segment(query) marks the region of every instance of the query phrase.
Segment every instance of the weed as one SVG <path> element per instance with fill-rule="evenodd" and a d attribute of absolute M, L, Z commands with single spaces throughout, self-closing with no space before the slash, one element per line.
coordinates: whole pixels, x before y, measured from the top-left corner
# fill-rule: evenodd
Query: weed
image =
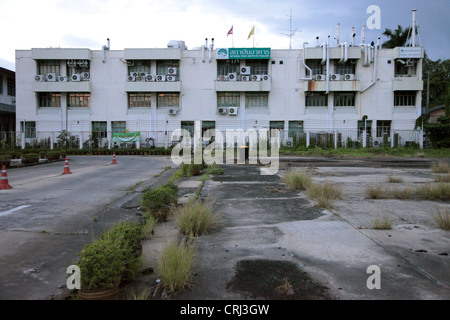
<path fill-rule="evenodd" d="M 151 214 L 146 217 L 146 221 L 142 229 L 142 238 L 145 239 L 149 239 L 154 233 L 154 227 L 155 227 L 157 223 L 157 219 L 155 219 Z"/>
<path fill-rule="evenodd" d="M 386 214 L 382 215 L 384 216 L 380 216 L 374 219 L 372 223 L 372 228 L 374 229 L 381 230 L 385 230 L 392 229 L 393 220 Z"/>
<path fill-rule="evenodd" d="M 447 175 L 435 175 L 434 178 L 435 181 L 438 182 L 450 183 L 450 174 L 445 174 Z"/>
<path fill-rule="evenodd" d="M 403 187 L 405 188 L 397 189 L 393 189 L 389 190 L 389 193 L 392 198 L 397 199 L 414 199 L 416 194 L 416 190 L 414 188 L 410 187 Z"/>
<path fill-rule="evenodd" d="M 450 213 L 449 209 L 445 208 L 445 213 L 441 212 L 437 206 L 436 209 L 437 214 L 432 216 L 441 229 L 446 230 L 450 230 Z"/>
<path fill-rule="evenodd" d="M 129 297 L 129 300 L 150 300 L 151 293 L 150 290 L 145 290 L 138 294 L 137 295 L 134 291 Z"/>
<path fill-rule="evenodd" d="M 382 188 L 381 184 L 378 183 L 374 185 L 366 187 L 365 192 L 367 198 L 372 199 L 382 199 L 386 197 L 383 187 Z"/>
<path fill-rule="evenodd" d="M 403 179 L 400 177 L 395 176 L 391 175 L 388 175 L 387 180 L 388 183 L 403 183 Z"/>
<path fill-rule="evenodd" d="M 450 199 L 450 184 L 446 183 L 438 183 L 434 185 L 430 184 L 431 183 L 427 183 L 422 186 L 417 188 L 416 189 L 416 197 L 421 198 L 428 200 L 436 200 L 449 201 Z"/>
<path fill-rule="evenodd" d="M 431 168 L 431 169 L 433 173 L 450 173 L 450 166 L 448 163 L 442 162 L 438 162 L 437 164 L 433 164 Z"/>
<path fill-rule="evenodd" d="M 211 180 L 211 177 L 206 173 L 204 174 L 198 179 L 196 180 L 199 181 L 204 181 Z"/>
<path fill-rule="evenodd" d="M 187 235 L 191 235 L 196 236 L 204 234 L 218 223 L 219 216 L 214 211 L 211 203 L 208 202 L 204 203 L 200 200 L 194 199 L 183 205 L 178 207 L 172 208 L 171 213 L 175 218 L 177 224 L 183 233 Z"/>
<path fill-rule="evenodd" d="M 310 175 L 304 172 L 287 171 L 283 177 L 283 181 L 288 187 L 288 188 L 296 190 L 306 190 L 312 183 L 312 181 Z"/>
<path fill-rule="evenodd" d="M 310 184 L 307 188 L 307 192 L 310 197 L 315 201 L 317 206 L 328 209 L 332 208 L 335 200 L 342 198 L 342 190 L 328 182 L 321 184 Z"/>

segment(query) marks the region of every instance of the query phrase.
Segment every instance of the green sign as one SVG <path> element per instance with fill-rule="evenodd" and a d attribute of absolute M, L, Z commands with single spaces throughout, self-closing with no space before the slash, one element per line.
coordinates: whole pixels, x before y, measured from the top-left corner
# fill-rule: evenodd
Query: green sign
<path fill-rule="evenodd" d="M 121 133 L 113 133 L 113 142 L 135 142 L 140 141 L 140 132 L 125 132 Z"/>
<path fill-rule="evenodd" d="M 216 53 L 216 59 L 270 59 L 271 55 L 271 48 L 217 48 Z"/>

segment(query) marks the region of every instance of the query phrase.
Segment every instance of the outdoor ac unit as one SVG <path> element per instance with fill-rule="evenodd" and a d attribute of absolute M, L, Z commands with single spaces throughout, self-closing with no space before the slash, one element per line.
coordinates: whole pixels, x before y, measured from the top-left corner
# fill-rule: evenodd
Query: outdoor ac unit
<path fill-rule="evenodd" d="M 335 81 L 339 81 L 340 79 L 340 74 L 331 74 L 330 76 L 330 80 Z"/>
<path fill-rule="evenodd" d="M 91 79 L 90 78 L 90 73 L 88 72 L 82 72 L 81 74 L 81 78 L 85 80 Z"/>
<path fill-rule="evenodd" d="M 78 60 L 77 63 L 80 67 L 87 67 L 88 63 L 87 60 Z"/>
<path fill-rule="evenodd" d="M 248 75 L 242 75 L 241 78 L 242 81 L 250 81 L 250 76 Z"/>
<path fill-rule="evenodd" d="M 169 76 L 166 76 L 166 81 L 168 81 L 172 82 L 176 80 L 175 76 L 171 75 L 167 75 Z"/>
<path fill-rule="evenodd" d="M 144 72 L 138 74 L 140 75 L 140 76 L 145 78 L 147 75 L 147 73 L 142 73 Z"/>
<path fill-rule="evenodd" d="M 43 82 L 45 77 L 43 76 L 45 75 L 36 75 L 35 77 L 35 81 L 38 82 Z"/>
<path fill-rule="evenodd" d="M 219 108 L 218 109 L 218 113 L 224 115 L 228 114 L 228 108 L 226 107 L 221 107 Z"/>
<path fill-rule="evenodd" d="M 178 114 L 179 110 L 177 109 L 171 108 L 170 110 L 169 108 L 169 113 L 170 115 L 174 115 Z"/>
<path fill-rule="evenodd" d="M 67 77 L 63 76 L 59 76 L 58 79 L 59 82 L 67 82 L 68 78 L 67 80 Z"/>
<path fill-rule="evenodd" d="M 134 76 L 129 75 L 127 78 L 127 81 L 130 82 L 135 82 L 136 81 L 136 77 Z"/>
<path fill-rule="evenodd" d="M 127 61 L 127 66 L 134 66 L 134 61 L 130 60 Z"/>
<path fill-rule="evenodd" d="M 261 81 L 262 77 L 261 75 L 252 75 L 251 77 L 251 81 Z"/>
<path fill-rule="evenodd" d="M 136 77 L 136 81 L 139 82 L 144 82 L 145 80 L 145 76 L 139 75 Z"/>
<path fill-rule="evenodd" d="M 54 73 L 47 73 L 46 77 L 46 81 L 51 82 L 55 82 L 56 80 L 56 74 Z"/>
<path fill-rule="evenodd" d="M 245 67 L 241 67 L 240 72 L 243 75 L 250 75 L 251 68 L 247 66 L 243 66 Z"/>
<path fill-rule="evenodd" d="M 67 63 L 68 67 L 76 67 L 76 60 L 70 59 Z"/>
<path fill-rule="evenodd" d="M 271 77 L 270 75 L 262 75 L 262 81 L 270 81 Z"/>
<path fill-rule="evenodd" d="M 151 82 L 155 81 L 155 78 L 156 76 L 152 74 L 147 74 L 147 76 L 145 78 L 147 82 Z"/>
<path fill-rule="evenodd" d="M 325 75 L 321 75 L 319 74 L 315 76 L 315 80 L 318 81 L 323 81 L 327 78 L 326 77 Z"/>
<path fill-rule="evenodd" d="M 237 73 L 229 73 L 228 76 L 228 80 L 231 81 L 236 81 L 237 79 Z"/>
<path fill-rule="evenodd" d="M 414 60 L 408 59 L 410 60 L 407 60 L 405 65 L 408 67 L 413 67 L 414 65 Z"/>
<path fill-rule="evenodd" d="M 228 112 L 229 115 L 236 116 L 238 113 L 238 107 L 229 107 Z"/>
<path fill-rule="evenodd" d="M 176 75 L 177 73 L 177 68 L 175 67 L 169 67 L 168 70 L 168 75 Z"/>
<path fill-rule="evenodd" d="M 137 77 L 139 75 L 138 72 L 130 72 L 130 76 Z"/>
<path fill-rule="evenodd" d="M 228 81 L 228 76 L 224 75 L 222 75 L 218 77 L 218 80 L 221 81 Z"/>
<path fill-rule="evenodd" d="M 160 82 L 165 81 L 165 77 L 166 79 L 165 75 L 157 75 L 156 77 L 156 81 Z"/>
<path fill-rule="evenodd" d="M 81 81 L 81 74 L 74 74 L 71 76 L 71 80 L 75 82 L 77 82 Z"/>
<path fill-rule="evenodd" d="M 344 79 L 344 80 L 348 81 L 352 81 L 355 80 L 355 75 L 353 74 L 345 74 Z"/>

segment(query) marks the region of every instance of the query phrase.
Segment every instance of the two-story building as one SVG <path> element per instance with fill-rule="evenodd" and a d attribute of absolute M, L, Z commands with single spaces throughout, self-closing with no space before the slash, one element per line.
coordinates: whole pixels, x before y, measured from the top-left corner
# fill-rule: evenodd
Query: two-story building
<path fill-rule="evenodd" d="M 15 72 L 4 68 L 0 67 L 0 132 L 3 132 L 3 135 L 9 135 L 10 132 L 14 132 L 15 130 L 16 118 L 15 120 L 16 104 L 15 75 Z M 2 139 L 6 139 L 3 136 Z"/>

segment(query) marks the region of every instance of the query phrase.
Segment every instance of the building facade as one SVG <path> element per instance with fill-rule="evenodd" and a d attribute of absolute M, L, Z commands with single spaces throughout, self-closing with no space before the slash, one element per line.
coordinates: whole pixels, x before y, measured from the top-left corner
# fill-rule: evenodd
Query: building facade
<path fill-rule="evenodd" d="M 350 45 L 343 43 L 332 46 L 327 43 L 302 49 L 274 50 L 270 48 L 214 48 L 207 45 L 188 51 L 182 42 L 170 41 L 168 48 L 111 50 L 69 49 L 53 48 L 16 51 L 17 98 L 16 125 L 25 141 L 50 138 L 54 141 L 62 129 L 76 137 L 77 144 L 81 147 L 95 134 L 105 146 L 112 147 L 114 132 L 139 132 L 140 146 L 151 140 L 158 145 L 167 145 L 171 132 L 181 127 L 191 132 L 215 128 L 222 131 L 229 129 L 259 129 L 276 130 L 281 133 L 282 143 L 291 144 L 296 137 L 323 134 L 334 135 L 342 146 L 349 140 L 373 144 L 405 145 L 409 142 L 418 142 L 419 133 L 413 131 L 415 120 L 421 113 L 423 47 L 399 47 L 392 49 L 381 49 L 379 45 Z"/>
<path fill-rule="evenodd" d="M 16 122 L 15 115 L 16 107 L 15 72 L 0 67 L 0 132 L 9 133 L 15 131 L 15 126 Z M 1 138 L 4 139 L 4 137 Z"/>

